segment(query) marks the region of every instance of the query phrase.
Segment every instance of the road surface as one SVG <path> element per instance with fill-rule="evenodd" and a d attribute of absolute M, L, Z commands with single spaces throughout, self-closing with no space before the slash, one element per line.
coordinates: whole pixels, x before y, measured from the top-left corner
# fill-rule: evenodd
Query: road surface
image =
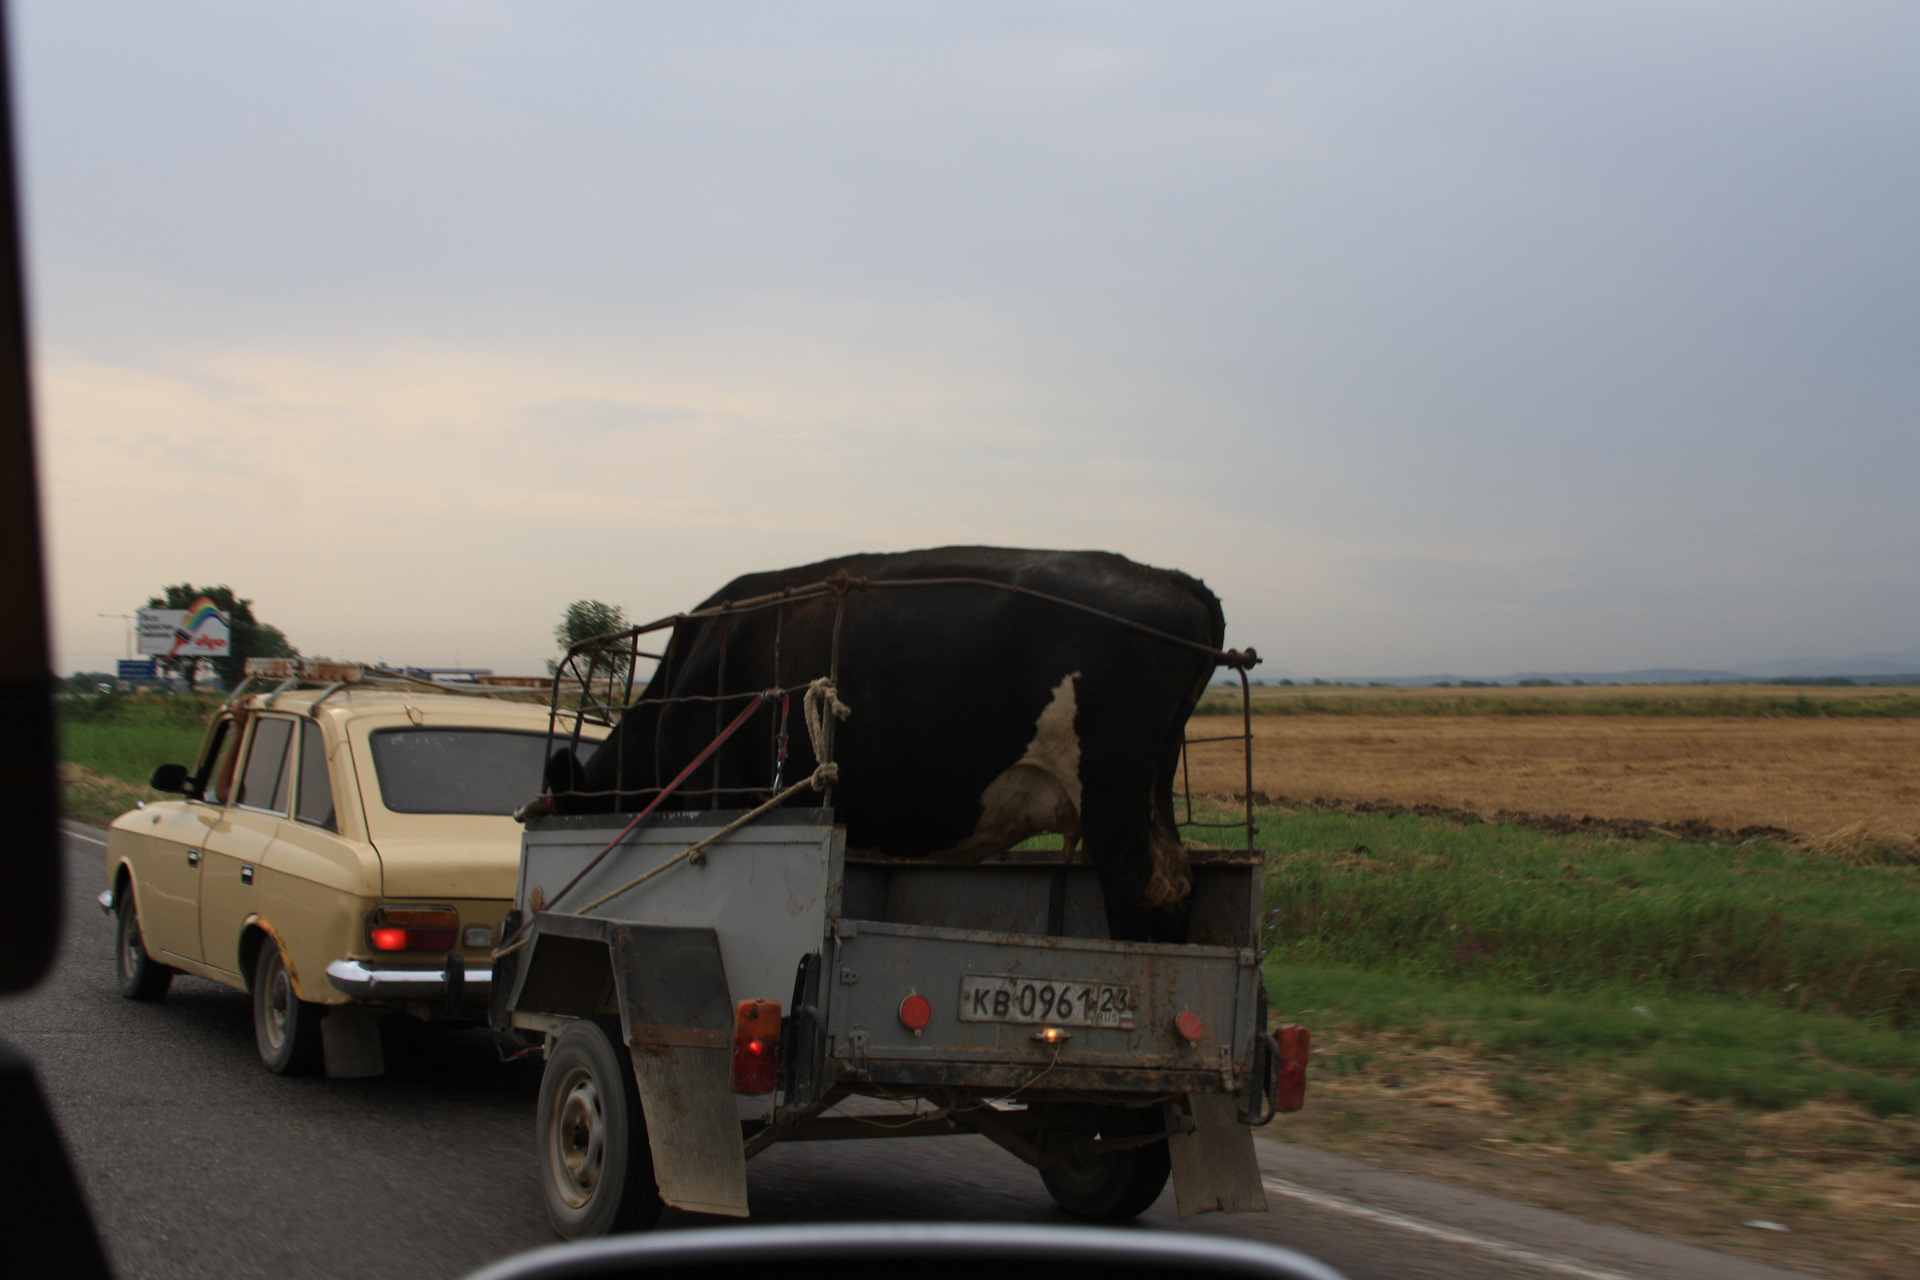
<path fill-rule="evenodd" d="M 0 1001 L 0 1035 L 37 1062 L 117 1271 L 122 1277 L 456 1277 L 501 1256 L 552 1243 L 535 1174 L 531 1126 L 541 1066 L 534 1060 L 503 1064 L 489 1034 L 398 1023 L 387 1042 L 388 1075 L 372 1080 L 283 1079 L 257 1063 L 247 997 L 218 985 L 182 976 L 161 1004 L 122 1001 L 112 978 L 112 925 L 93 901 L 104 884 L 100 830 L 67 825 L 67 929 L 59 964 L 39 989 Z M 1378 1169 L 1357 1161 L 1263 1140 L 1258 1143 L 1270 1204 L 1267 1214 L 1177 1219 L 1170 1190 L 1141 1220 L 1141 1229 L 1215 1232 L 1278 1244 L 1317 1257 L 1358 1280 L 1785 1280 L 1786 1271 Z M 1032 1170 L 980 1137 L 779 1145 L 748 1165 L 754 1221 L 1064 1221 Z M 720 1224 L 670 1211 L 666 1229 Z"/>

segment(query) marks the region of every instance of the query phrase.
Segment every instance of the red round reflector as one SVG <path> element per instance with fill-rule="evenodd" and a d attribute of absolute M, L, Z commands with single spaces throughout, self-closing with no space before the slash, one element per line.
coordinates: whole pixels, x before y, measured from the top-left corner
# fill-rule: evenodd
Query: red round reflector
<path fill-rule="evenodd" d="M 1197 1042 L 1205 1030 L 1201 1018 L 1191 1010 L 1182 1010 L 1175 1019 L 1175 1028 L 1179 1035 L 1189 1042 Z"/>
<path fill-rule="evenodd" d="M 926 1027 L 930 1021 L 932 1012 L 930 1003 L 922 996 L 917 994 L 910 994 L 900 1003 L 898 1015 L 903 1025 L 911 1030 L 918 1031 Z"/>

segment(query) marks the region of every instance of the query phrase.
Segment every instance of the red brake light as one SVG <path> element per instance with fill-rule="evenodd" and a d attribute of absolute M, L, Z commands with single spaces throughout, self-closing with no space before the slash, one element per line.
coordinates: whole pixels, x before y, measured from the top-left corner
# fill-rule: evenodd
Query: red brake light
<path fill-rule="evenodd" d="M 898 1014 L 899 1019 L 904 1026 L 917 1033 L 926 1027 L 930 1022 L 932 1013 L 930 1002 L 916 992 L 904 998 L 899 1007 Z"/>
<path fill-rule="evenodd" d="M 736 1007 L 731 1085 L 734 1092 L 746 1095 L 763 1095 L 773 1092 L 776 1086 L 778 1049 L 782 1009 L 778 1002 L 758 999 L 739 1002 Z"/>
<path fill-rule="evenodd" d="M 1285 1024 L 1273 1032 L 1277 1050 L 1277 1070 L 1275 1076 L 1273 1107 L 1276 1112 L 1293 1112 L 1303 1109 L 1306 1086 L 1306 1070 L 1310 1054 L 1311 1036 L 1309 1029 L 1295 1024 Z"/>
<path fill-rule="evenodd" d="M 457 944 L 459 921 L 458 911 L 450 907 L 381 906 L 375 909 L 369 920 L 369 941 L 375 951 L 446 952 L 454 950 Z"/>
<path fill-rule="evenodd" d="M 1201 1018 L 1191 1010 L 1182 1010 L 1175 1018 L 1175 1029 L 1182 1038 L 1189 1042 L 1197 1042 L 1204 1033 L 1204 1026 Z"/>

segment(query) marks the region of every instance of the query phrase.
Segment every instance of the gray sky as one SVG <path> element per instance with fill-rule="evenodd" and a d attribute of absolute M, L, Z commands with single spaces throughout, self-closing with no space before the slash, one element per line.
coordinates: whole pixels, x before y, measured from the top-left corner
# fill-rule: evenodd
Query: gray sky
<path fill-rule="evenodd" d="M 1820 3 L 1157 5 L 93 4 L 31 0 L 15 8 L 41 427 L 61 669 L 105 667 L 125 643 L 116 619 L 167 581 L 228 582 L 309 654 L 536 671 L 567 601 L 596 596 L 648 617 L 689 605 L 735 574 L 847 552 L 969 542 L 1109 549 L 1202 575 L 1225 599 L 1230 640 L 1297 674 L 1708 666 L 1920 646 L 1920 6 Z"/>

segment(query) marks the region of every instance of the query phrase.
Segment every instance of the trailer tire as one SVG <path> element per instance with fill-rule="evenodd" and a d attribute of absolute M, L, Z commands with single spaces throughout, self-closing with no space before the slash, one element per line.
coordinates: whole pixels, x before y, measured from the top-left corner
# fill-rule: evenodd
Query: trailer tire
<path fill-rule="evenodd" d="M 1064 1156 L 1039 1169 L 1048 1192 L 1060 1208 L 1077 1217 L 1100 1222 L 1115 1223 L 1130 1220 L 1146 1210 L 1159 1198 L 1170 1176 L 1171 1164 L 1167 1145 L 1164 1141 L 1103 1155 Z M 1164 1128 L 1158 1108 L 1135 1109 L 1108 1107 L 1099 1127 L 1102 1138 L 1132 1137 L 1160 1131 Z"/>
<path fill-rule="evenodd" d="M 649 1230 L 656 1224 L 664 1207 L 656 1189 L 649 1140 L 630 1056 L 616 1019 L 580 1018 L 559 1034 L 548 1053 L 536 1111 L 536 1139 L 543 1192 L 551 1221 L 561 1237 L 574 1240 Z"/>

